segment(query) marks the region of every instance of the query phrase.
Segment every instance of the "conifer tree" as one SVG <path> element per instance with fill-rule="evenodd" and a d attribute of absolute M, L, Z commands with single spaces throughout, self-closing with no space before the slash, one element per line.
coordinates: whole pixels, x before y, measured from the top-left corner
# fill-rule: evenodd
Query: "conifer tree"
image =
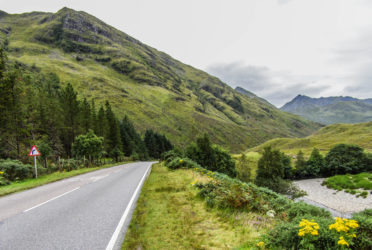
<path fill-rule="evenodd" d="M 79 103 L 77 99 L 77 94 L 69 82 L 66 87 L 61 91 L 60 96 L 60 100 L 62 111 L 63 124 L 64 128 L 64 132 L 62 138 L 64 147 L 67 154 L 71 157 L 71 146 L 78 131 L 78 118 L 80 114 Z"/>

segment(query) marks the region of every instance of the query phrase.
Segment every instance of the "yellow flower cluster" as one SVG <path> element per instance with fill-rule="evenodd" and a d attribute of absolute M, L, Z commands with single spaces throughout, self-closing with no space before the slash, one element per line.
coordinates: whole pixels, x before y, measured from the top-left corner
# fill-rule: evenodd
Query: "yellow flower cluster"
<path fill-rule="evenodd" d="M 336 217 L 336 222 L 333 224 L 329 225 L 329 229 L 331 230 L 334 229 L 338 232 L 347 232 L 351 229 L 354 229 L 359 227 L 358 222 L 354 220 L 350 220 L 343 218 Z"/>
<path fill-rule="evenodd" d="M 182 164 L 183 162 L 182 158 L 180 161 L 179 159 L 179 163 Z"/>
<path fill-rule="evenodd" d="M 349 246 L 349 243 L 345 240 L 343 236 L 340 236 L 339 238 L 338 245 L 344 245 Z"/>
<path fill-rule="evenodd" d="M 3 175 L 5 173 L 2 171 L 0 171 L 0 175 Z"/>
<path fill-rule="evenodd" d="M 298 236 L 302 237 L 306 235 L 306 234 L 310 234 L 314 236 L 317 236 L 318 234 L 319 227 L 318 223 L 314 222 L 314 220 L 310 221 L 306 220 L 307 219 L 302 219 L 300 223 L 299 224 L 300 230 L 299 228 Z"/>
<path fill-rule="evenodd" d="M 349 246 L 349 244 L 345 239 L 344 237 L 345 235 L 348 239 L 352 240 L 352 238 L 356 238 L 356 234 L 348 231 L 358 228 L 359 226 L 357 222 L 358 221 L 342 218 L 336 217 L 336 222 L 333 224 L 329 225 L 329 229 L 332 230 L 336 230 L 337 232 L 341 232 L 344 236 L 340 236 L 338 241 L 338 245 L 347 246 Z"/>
<path fill-rule="evenodd" d="M 261 241 L 256 244 L 257 246 L 262 248 L 263 246 L 264 248 L 264 244 L 265 245 L 263 241 Z"/>

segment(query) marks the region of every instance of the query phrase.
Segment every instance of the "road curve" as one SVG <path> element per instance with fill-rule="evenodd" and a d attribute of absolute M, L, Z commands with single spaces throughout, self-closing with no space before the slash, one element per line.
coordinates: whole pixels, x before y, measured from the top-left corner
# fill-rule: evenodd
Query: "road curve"
<path fill-rule="evenodd" d="M 120 249 L 121 243 L 130 220 L 130 210 L 129 205 L 135 201 L 134 195 L 140 188 L 153 162 L 141 162 L 127 164 L 100 170 L 77 176 L 29 190 L 19 193 L 0 198 L 0 249 L 15 249 L 19 250 L 26 249 L 35 249 L 39 250 L 48 249 Z"/>

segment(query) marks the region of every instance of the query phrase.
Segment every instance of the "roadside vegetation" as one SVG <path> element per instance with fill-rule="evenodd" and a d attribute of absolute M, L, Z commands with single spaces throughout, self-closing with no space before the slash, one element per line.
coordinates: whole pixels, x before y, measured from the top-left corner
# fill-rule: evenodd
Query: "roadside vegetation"
<path fill-rule="evenodd" d="M 97 167 L 107 163 L 118 162 L 126 160 L 143 160 L 159 158 L 161 154 L 173 148 L 171 142 L 163 135 L 147 128 L 143 136 L 139 134 L 126 115 L 120 122 L 108 102 L 96 109 L 94 100 L 79 99 L 77 92 L 70 83 L 62 84 L 56 74 L 52 73 L 44 74 L 35 68 L 16 62 L 9 62 L 5 50 L 0 47 L 0 179 L 0 186 L 10 185 L 33 177 L 33 159 L 27 155 L 33 144 L 39 149 L 41 155 L 38 159 L 38 177 L 56 172 L 70 171 L 85 168 Z"/>
<path fill-rule="evenodd" d="M 349 174 L 343 175 L 338 175 L 331 177 L 327 178 L 323 183 L 323 185 L 325 185 L 329 188 L 331 188 L 340 191 L 345 190 L 343 191 L 347 192 L 351 194 L 354 194 L 359 197 L 360 196 L 366 198 L 368 195 L 368 193 L 372 194 L 372 173 L 361 173 L 359 174 L 353 175 Z"/>
<path fill-rule="evenodd" d="M 4 181 L 8 182 L 7 185 L 0 185 L 0 196 L 2 196 L 17 192 L 18 192 L 36 187 L 67 178 L 86 173 L 122 164 L 128 163 L 128 161 L 124 162 L 118 162 L 105 164 L 101 166 L 98 166 L 86 168 L 79 168 L 69 171 L 63 170 L 65 171 L 59 172 L 59 171 L 47 174 L 41 176 L 36 179 L 32 178 L 28 178 L 23 180 L 18 180 L 13 182 L 9 182 L 8 180 L 4 178 L 4 172 L 0 172 L 0 183 L 4 182 Z"/>
<path fill-rule="evenodd" d="M 162 155 L 164 162 L 156 166 L 145 185 L 140 197 L 139 202 L 123 245 L 123 249 L 162 249 L 167 248 L 187 249 L 191 248 L 202 249 L 224 248 L 247 249 L 338 249 L 342 248 L 367 249 L 372 248 L 372 243 L 369 238 L 372 232 L 372 222 L 369 216 L 371 211 L 367 210 L 358 214 L 352 220 L 334 219 L 328 211 L 302 202 L 297 203 L 267 188 L 258 186 L 250 182 L 243 182 L 234 177 L 205 168 L 190 158 L 180 157 L 180 152 L 173 150 Z"/>

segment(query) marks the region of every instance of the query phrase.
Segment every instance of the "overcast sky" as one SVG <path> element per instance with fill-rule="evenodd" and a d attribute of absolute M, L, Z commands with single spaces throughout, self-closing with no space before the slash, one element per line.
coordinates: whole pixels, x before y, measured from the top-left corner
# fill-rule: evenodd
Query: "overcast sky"
<path fill-rule="evenodd" d="M 0 9 L 9 13 L 20 13 L 34 11 L 42 11 L 55 12 L 65 6 L 87 12 L 149 45 L 167 53 L 178 60 L 204 70 L 218 77 L 233 87 L 241 86 L 268 100 L 279 107 L 300 93 L 314 97 L 337 95 L 348 95 L 360 98 L 372 97 L 372 9 L 372 0 L 155 0 L 106 0 L 102 1 L 84 0 L 0 0 Z"/>

